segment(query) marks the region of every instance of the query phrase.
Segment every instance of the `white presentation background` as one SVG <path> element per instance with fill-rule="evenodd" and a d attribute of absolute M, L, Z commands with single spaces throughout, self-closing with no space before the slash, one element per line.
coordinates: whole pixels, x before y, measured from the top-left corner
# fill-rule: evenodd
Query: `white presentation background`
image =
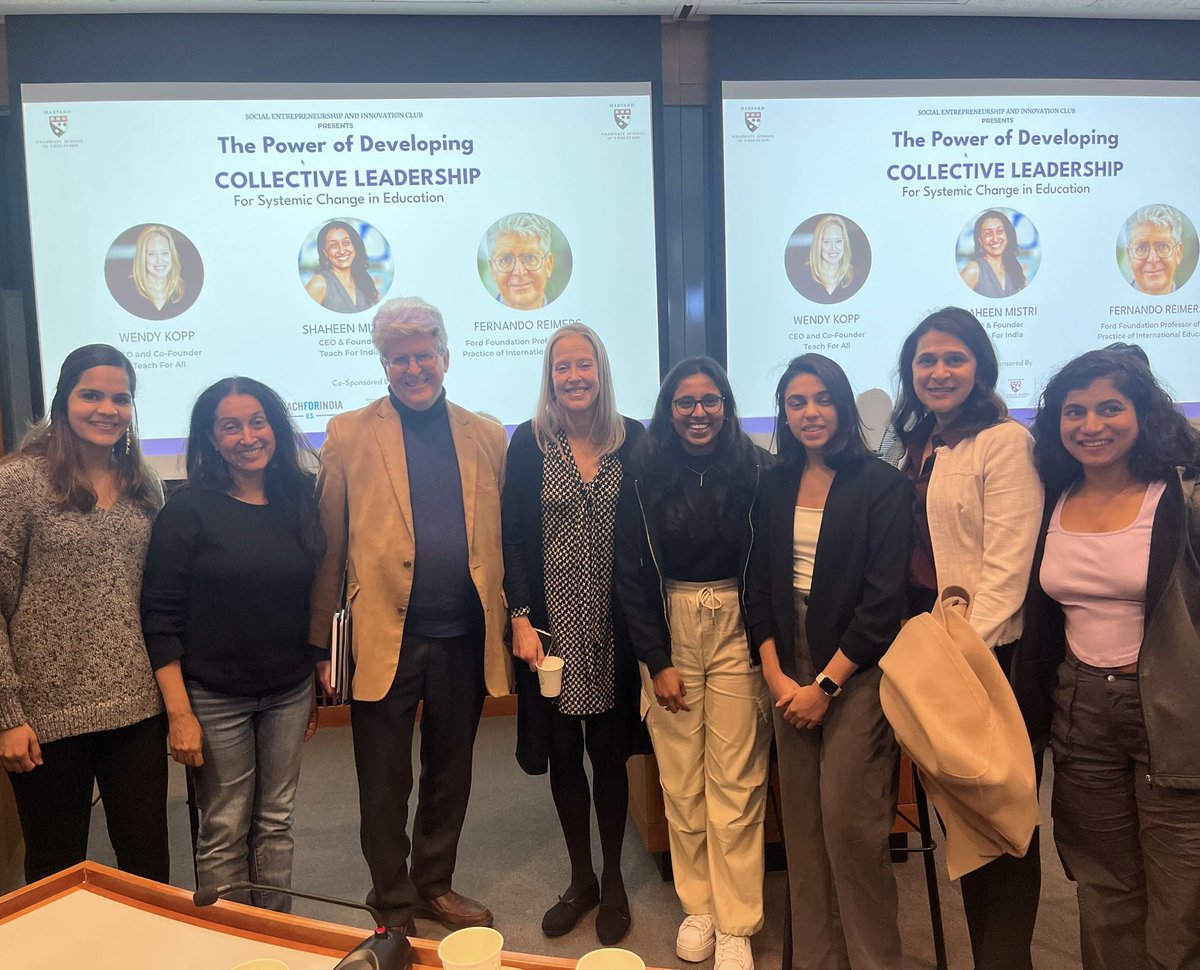
<path fill-rule="evenodd" d="M 450 339 L 450 368 L 445 384 L 451 400 L 514 425 L 532 416 L 545 338 L 563 323 L 583 322 L 601 334 L 613 362 L 618 405 L 628 416 L 648 417 L 658 385 L 658 320 L 650 84 L 526 85 L 275 85 L 217 84 L 23 85 L 22 90 L 35 287 L 44 386 L 49 400 L 64 355 L 83 343 L 109 342 L 133 358 L 138 375 L 137 416 L 148 454 L 178 455 L 195 395 L 212 382 L 235 373 L 257 378 L 281 393 L 304 432 L 321 434 L 329 417 L 386 394 L 384 375 L 368 334 L 375 307 L 355 313 L 331 312 L 307 296 L 297 260 L 306 238 L 331 218 L 368 222 L 387 241 L 394 278 L 382 299 L 419 295 L 442 310 Z M 105 281 L 106 253 L 120 233 L 140 224 L 162 224 L 181 231 L 195 246 L 203 263 L 203 286 L 193 306 L 167 322 L 141 319 L 120 306 Z M 476 256 L 485 232 L 499 217 L 527 211 L 549 218 L 569 244 L 571 271 L 566 288 L 549 306 L 529 312 L 505 307 L 482 284 Z M 313 171 L 340 173 L 346 187 L 220 187 Z M 457 184 L 365 185 L 416 168 Z M 409 144 L 364 152 L 363 138 Z M 422 149 L 411 143 L 459 141 L 458 148 Z M 297 147 L 282 154 L 263 144 L 266 137 Z M 237 152 L 229 138 L 258 151 Z"/>
<path fill-rule="evenodd" d="M 1193 82 L 947 80 L 846 82 L 725 82 L 723 93 L 723 123 L 728 359 L 740 409 L 756 431 L 766 427 L 777 379 L 790 357 L 815 350 L 841 363 L 859 394 L 878 388 L 893 393 L 898 351 L 905 335 L 929 312 L 951 304 L 973 311 L 989 330 L 1001 361 L 999 391 L 1018 415 L 1035 406 L 1044 383 L 1057 367 L 1079 353 L 1120 340 L 1139 343 L 1180 402 L 1200 402 L 1200 270 L 1169 296 L 1148 296 L 1133 289 L 1117 263 L 1125 219 L 1152 202 L 1170 204 L 1200 226 L 1200 84 Z M 842 302 L 825 305 L 808 300 L 790 283 L 783 264 L 788 240 L 801 222 L 823 213 L 841 214 L 860 226 L 872 250 L 869 275 L 855 294 Z M 1021 292 L 994 300 L 971 291 L 959 276 L 958 239 L 984 209 L 1013 209 L 1024 216 L 1017 235 L 1037 258 L 1037 272 Z M 1073 162 L 1094 163 L 1092 174 L 1047 174 Z M 1195 266 L 1195 251 L 1184 253 L 1182 267 Z M 976 167 L 953 170 L 935 168 L 957 163 Z M 1194 232 L 1184 246 L 1195 250 Z"/>

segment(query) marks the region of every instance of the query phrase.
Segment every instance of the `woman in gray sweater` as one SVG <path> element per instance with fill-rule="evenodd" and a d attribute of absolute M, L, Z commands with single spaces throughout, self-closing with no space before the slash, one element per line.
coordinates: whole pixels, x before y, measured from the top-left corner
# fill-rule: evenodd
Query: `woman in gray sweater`
<path fill-rule="evenodd" d="M 143 643 L 138 608 L 143 565 L 153 519 L 162 503 L 161 485 L 144 463 L 133 427 L 134 370 L 126 357 L 110 346 L 95 343 L 73 351 L 64 361 L 48 415 L 0 466 L 0 763 L 10 773 L 26 845 L 26 879 L 32 882 L 86 858 L 93 785 L 98 783 L 119 868 L 164 882 L 170 877 L 166 816 L 167 761 L 162 706 Z"/>

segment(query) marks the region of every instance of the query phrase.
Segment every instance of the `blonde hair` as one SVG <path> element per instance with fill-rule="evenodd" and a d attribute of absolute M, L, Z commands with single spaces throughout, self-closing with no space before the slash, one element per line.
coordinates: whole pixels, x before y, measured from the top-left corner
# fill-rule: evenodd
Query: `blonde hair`
<path fill-rule="evenodd" d="M 147 225 L 138 235 L 135 245 L 131 276 L 140 295 L 153 302 L 154 295 L 153 290 L 149 283 L 146 268 L 146 257 L 150 238 L 155 235 L 160 235 L 166 240 L 171 258 L 171 268 L 163 291 L 166 303 L 178 303 L 184 298 L 184 284 L 181 277 L 178 253 L 172 234 L 166 227 L 159 225 Z"/>
<path fill-rule="evenodd" d="M 829 228 L 835 226 L 841 229 L 843 237 L 843 254 L 838 266 L 838 271 L 835 281 L 835 289 L 849 286 L 853 281 L 851 243 L 845 222 L 837 215 L 824 215 L 814 227 L 809 256 L 809 265 L 814 281 L 820 283 L 824 282 L 821 272 L 822 257 L 821 248 L 825 234 Z"/>
<path fill-rule="evenodd" d="M 535 440 L 543 453 L 558 447 L 557 435 L 566 425 L 563 409 L 555 396 L 553 376 L 553 356 L 555 344 L 562 337 L 573 334 L 583 337 L 591 344 L 595 355 L 598 392 L 593 409 L 589 439 L 602 455 L 614 453 L 623 445 L 625 438 L 624 418 L 617 411 L 609 361 L 604 345 L 595 331 L 583 324 L 568 324 L 556 330 L 547 341 L 543 357 L 542 380 L 532 426 Z"/>

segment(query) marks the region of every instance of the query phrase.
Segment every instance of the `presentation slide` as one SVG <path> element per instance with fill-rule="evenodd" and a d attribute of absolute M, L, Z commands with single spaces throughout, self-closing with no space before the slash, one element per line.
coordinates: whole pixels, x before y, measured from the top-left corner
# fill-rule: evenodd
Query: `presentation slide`
<path fill-rule="evenodd" d="M 1195 159 L 1200 156 L 1200 83 L 1044 80 L 941 80 L 881 82 L 726 82 L 723 91 L 724 202 L 729 365 L 741 408 L 754 430 L 769 430 L 775 382 L 790 357 L 815 350 L 840 362 L 860 395 L 878 388 L 891 395 L 900 343 L 913 326 L 934 309 L 953 304 L 972 311 L 990 332 L 1001 360 L 999 391 L 1017 415 L 1027 417 L 1056 367 L 1080 353 L 1118 341 L 1139 343 L 1189 414 L 1200 413 L 1200 282 L 1197 271 L 1200 189 Z"/>
<path fill-rule="evenodd" d="M 383 370 L 369 334 L 378 304 L 397 297 L 421 297 L 442 311 L 449 337 L 450 367 L 445 384 L 451 400 L 513 426 L 533 415 L 545 339 L 564 323 L 585 323 L 599 332 L 613 361 L 618 405 L 628 416 L 649 417 L 658 383 L 658 316 L 650 84 L 524 85 L 284 85 L 206 84 L 24 85 L 22 91 L 29 202 L 43 379 L 49 400 L 63 356 L 82 343 L 109 342 L 130 356 L 138 373 L 137 416 L 148 454 L 170 457 L 181 453 L 192 403 L 202 388 L 232 373 L 255 377 L 282 394 L 302 430 L 319 440 L 329 418 L 387 393 Z"/>

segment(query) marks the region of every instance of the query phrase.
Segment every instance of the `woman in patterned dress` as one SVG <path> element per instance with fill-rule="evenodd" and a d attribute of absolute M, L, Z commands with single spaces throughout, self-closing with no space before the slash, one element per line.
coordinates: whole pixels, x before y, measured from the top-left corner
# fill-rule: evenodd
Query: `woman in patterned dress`
<path fill-rule="evenodd" d="M 629 793 L 624 761 L 638 743 L 638 678 L 624 625 L 613 601 L 613 545 L 617 506 L 630 449 L 644 432 L 640 424 L 617 413 L 607 354 L 598 336 L 587 326 L 575 324 L 562 327 L 548 339 L 535 418 L 517 427 L 510 445 L 502 500 L 506 595 L 510 611 L 518 698 L 518 761 L 529 774 L 549 773 L 552 793 L 565 838 L 572 872 L 568 888 L 543 917 L 542 931 L 551 938 L 569 933 L 585 913 L 599 905 L 596 928 L 600 943 L 613 946 L 630 928 L 629 904 L 619 868 Z M 552 634 L 556 654 L 565 661 L 561 695 L 546 699 L 539 694 L 536 670 L 545 653 L 539 630 Z M 589 807 L 594 801 L 603 856 L 600 880 L 593 869 Z M 591 761 L 593 782 L 590 792 L 583 763 L 585 749 Z"/>

